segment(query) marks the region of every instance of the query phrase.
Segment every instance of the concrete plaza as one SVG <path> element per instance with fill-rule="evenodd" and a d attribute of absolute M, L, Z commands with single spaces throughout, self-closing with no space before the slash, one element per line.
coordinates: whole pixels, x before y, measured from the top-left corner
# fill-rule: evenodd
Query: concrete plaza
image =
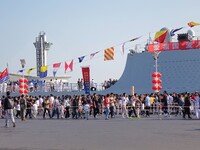
<path fill-rule="evenodd" d="M 196 150 L 200 150 L 200 120 L 184 120 L 180 117 L 164 118 L 160 121 L 155 115 L 149 118 L 133 119 L 123 119 L 119 117 L 114 119 L 106 120 L 102 117 L 96 120 L 92 118 L 89 120 L 83 120 L 49 119 L 44 120 L 42 119 L 29 120 L 22 122 L 20 119 L 16 120 L 16 128 L 11 127 L 7 128 L 4 127 L 4 119 L 0 119 L 0 150 L 133 150 L 184 150 L 189 149 Z"/>

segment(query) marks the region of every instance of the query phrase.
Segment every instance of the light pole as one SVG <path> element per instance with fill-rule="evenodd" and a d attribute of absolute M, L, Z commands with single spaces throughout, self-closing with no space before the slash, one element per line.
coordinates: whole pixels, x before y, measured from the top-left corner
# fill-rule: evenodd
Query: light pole
<path fill-rule="evenodd" d="M 158 61 L 158 60 L 160 52 L 154 52 L 153 54 L 153 58 L 155 61 L 155 71 L 157 74 L 158 70 L 158 63 L 157 65 Z"/>
<path fill-rule="evenodd" d="M 22 84 L 24 85 L 24 70 L 26 62 L 25 59 L 20 59 L 20 60 L 22 67 L 22 76 L 23 80 Z M 24 93 L 24 89 L 22 93 L 23 95 Z"/>
<path fill-rule="evenodd" d="M 154 81 L 156 81 L 155 84 L 157 86 L 158 87 L 158 84 L 162 82 L 159 78 L 161 77 L 161 75 L 158 71 L 158 60 L 160 52 L 156 52 L 156 50 L 153 54 L 153 58 L 155 61 L 155 72 L 156 76 L 154 77 L 156 77 Z M 161 116 L 161 112 L 160 103 L 161 102 L 157 101 L 157 106 L 156 107 L 158 108 L 156 108 L 158 112 L 158 118 L 161 119 L 163 119 L 159 116 Z M 159 91 L 159 89 L 157 88 L 157 90 L 155 90 L 155 93 L 158 93 Z M 157 75 L 160 74 L 160 77 Z"/>

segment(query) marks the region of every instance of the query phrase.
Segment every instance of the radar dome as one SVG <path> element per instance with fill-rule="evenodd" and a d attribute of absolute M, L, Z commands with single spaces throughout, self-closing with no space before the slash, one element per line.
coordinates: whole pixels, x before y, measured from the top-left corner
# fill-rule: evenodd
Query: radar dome
<path fill-rule="evenodd" d="M 191 29 L 190 28 L 187 32 L 189 36 L 190 35 L 192 37 L 196 36 L 195 35 L 195 31 Z"/>

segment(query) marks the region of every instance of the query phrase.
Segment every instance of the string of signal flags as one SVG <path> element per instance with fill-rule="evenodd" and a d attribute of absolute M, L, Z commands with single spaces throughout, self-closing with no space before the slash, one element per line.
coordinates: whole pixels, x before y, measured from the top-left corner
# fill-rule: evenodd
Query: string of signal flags
<path fill-rule="evenodd" d="M 40 73 L 40 78 L 43 78 L 47 76 L 48 68 L 48 66 L 52 66 L 53 68 L 53 76 L 55 77 L 57 72 L 60 68 L 61 64 L 64 63 L 64 69 L 65 73 L 68 72 L 72 72 L 74 67 L 74 60 L 76 59 L 71 59 L 71 60 L 63 62 L 60 62 L 45 66 L 41 66 Z M 144 35 L 138 36 L 132 39 L 121 43 L 111 47 L 104 50 L 104 61 L 107 61 L 114 60 L 115 52 L 115 47 L 120 46 L 121 46 L 121 52 L 124 56 L 125 48 L 125 44 L 129 42 L 132 42 L 137 40 L 144 36 L 146 36 L 146 34 Z M 170 31 L 166 30 L 159 30 L 161 31 L 157 31 L 154 37 L 154 41 L 159 43 L 163 43 L 165 39 L 167 34 Z M 171 37 L 175 36 L 175 33 L 180 30 L 187 27 L 193 28 L 191 27 L 199 26 L 200 24 L 200 23 L 195 22 L 191 21 L 192 22 L 187 23 L 188 26 L 172 29 L 171 29 L 169 34 L 170 34 Z M 90 54 L 90 60 L 91 60 L 102 51 L 97 51 L 95 52 Z M 86 57 L 89 55 L 86 55 L 78 57 L 78 63 L 82 63 Z M 28 69 L 26 73 L 28 75 L 30 75 L 32 71 L 36 69 L 35 67 Z M 19 70 L 18 73 L 21 73 L 25 71 L 25 69 L 21 69 L 23 70 Z"/>

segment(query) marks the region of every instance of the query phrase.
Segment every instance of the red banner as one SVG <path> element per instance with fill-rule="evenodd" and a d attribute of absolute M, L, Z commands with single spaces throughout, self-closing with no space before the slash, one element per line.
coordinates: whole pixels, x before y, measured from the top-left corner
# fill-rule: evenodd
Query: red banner
<path fill-rule="evenodd" d="M 148 45 L 148 52 L 163 51 L 179 50 L 184 50 L 195 49 L 199 49 L 200 47 L 200 40 L 195 40 L 191 41 L 177 42 L 167 42 L 163 43 L 151 44 Z"/>
<path fill-rule="evenodd" d="M 84 86 L 85 92 L 86 94 L 90 94 L 90 68 L 88 67 L 82 67 L 82 73 L 84 82 Z"/>

